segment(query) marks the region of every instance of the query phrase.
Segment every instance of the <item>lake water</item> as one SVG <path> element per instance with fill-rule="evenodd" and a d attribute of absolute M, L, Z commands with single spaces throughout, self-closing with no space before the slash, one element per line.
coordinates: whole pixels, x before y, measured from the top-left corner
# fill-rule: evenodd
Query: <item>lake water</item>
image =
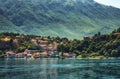
<path fill-rule="evenodd" d="M 42 59 L 30 60 L 29 58 L 28 60 L 22 59 L 0 59 L 0 79 L 120 79 L 120 60 L 118 59 L 88 59 L 81 59 L 83 60 L 75 59 Z"/>

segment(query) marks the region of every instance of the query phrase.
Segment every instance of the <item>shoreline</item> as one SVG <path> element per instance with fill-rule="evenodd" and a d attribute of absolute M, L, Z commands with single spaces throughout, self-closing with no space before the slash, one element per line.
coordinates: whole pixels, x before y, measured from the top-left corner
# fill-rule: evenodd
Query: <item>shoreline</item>
<path fill-rule="evenodd" d="M 117 57 L 110 57 L 106 58 L 65 58 L 62 60 L 67 59 L 76 59 L 81 60 L 85 59 L 89 60 L 93 60 L 96 59 L 94 60 L 107 59 L 120 59 L 120 57 L 116 58 Z M 0 58 L 1 59 L 23 59 L 27 60 L 28 59 L 32 60 L 41 59 L 63 59 L 61 58 L 10 58 L 4 57 L 6 58 Z"/>

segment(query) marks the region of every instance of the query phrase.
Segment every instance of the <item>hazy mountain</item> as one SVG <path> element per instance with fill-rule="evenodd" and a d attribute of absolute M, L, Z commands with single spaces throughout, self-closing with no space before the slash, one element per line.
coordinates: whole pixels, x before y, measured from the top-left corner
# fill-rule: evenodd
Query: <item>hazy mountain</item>
<path fill-rule="evenodd" d="M 120 9 L 109 6 L 107 6 L 99 4 L 92 0 L 0 0 L 0 32 L 7 31 L 9 31 L 29 34 L 44 35 L 49 36 L 47 35 L 54 36 L 59 36 L 73 38 L 80 38 L 84 36 L 92 35 L 97 32 L 100 31 L 103 33 L 107 33 L 120 26 Z"/>

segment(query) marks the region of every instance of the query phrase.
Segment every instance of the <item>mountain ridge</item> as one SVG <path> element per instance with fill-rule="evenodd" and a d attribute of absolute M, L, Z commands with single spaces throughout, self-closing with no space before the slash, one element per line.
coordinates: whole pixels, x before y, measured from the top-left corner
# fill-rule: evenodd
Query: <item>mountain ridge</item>
<path fill-rule="evenodd" d="M 120 22 L 119 24 L 120 18 L 120 9 L 109 6 L 102 5 L 92 0 L 49 0 L 51 1 L 46 0 L 42 1 L 38 0 L 0 0 L 0 16 L 4 17 L 5 19 L 5 23 L 2 23 L 2 21 L 4 21 L 1 17 L 0 22 L 0 27 L 2 27 L 2 29 L 0 31 L 1 32 L 7 31 L 23 33 L 28 34 L 42 35 L 49 36 L 56 36 L 72 38 L 81 38 L 84 36 L 90 36 L 98 32 L 99 31 L 103 33 L 107 33 L 120 26 Z M 75 3 L 73 6 L 73 2 Z M 7 29 L 5 28 L 9 28 L 9 31 L 8 29 Z M 10 29 L 9 27 L 10 27 L 12 28 Z M 67 1 L 67 6 L 66 4 Z"/>

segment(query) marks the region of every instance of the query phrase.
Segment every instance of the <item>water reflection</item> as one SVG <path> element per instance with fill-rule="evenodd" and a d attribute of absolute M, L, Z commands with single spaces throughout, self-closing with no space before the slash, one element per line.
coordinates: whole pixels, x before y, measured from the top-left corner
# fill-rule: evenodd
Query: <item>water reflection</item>
<path fill-rule="evenodd" d="M 113 59 L 113 60 L 104 59 L 102 60 L 91 60 L 83 59 L 85 60 L 69 59 L 63 59 L 65 60 L 57 59 L 40 59 L 34 60 L 16 59 L 0 59 L 0 79 L 120 79 L 120 60 Z"/>

